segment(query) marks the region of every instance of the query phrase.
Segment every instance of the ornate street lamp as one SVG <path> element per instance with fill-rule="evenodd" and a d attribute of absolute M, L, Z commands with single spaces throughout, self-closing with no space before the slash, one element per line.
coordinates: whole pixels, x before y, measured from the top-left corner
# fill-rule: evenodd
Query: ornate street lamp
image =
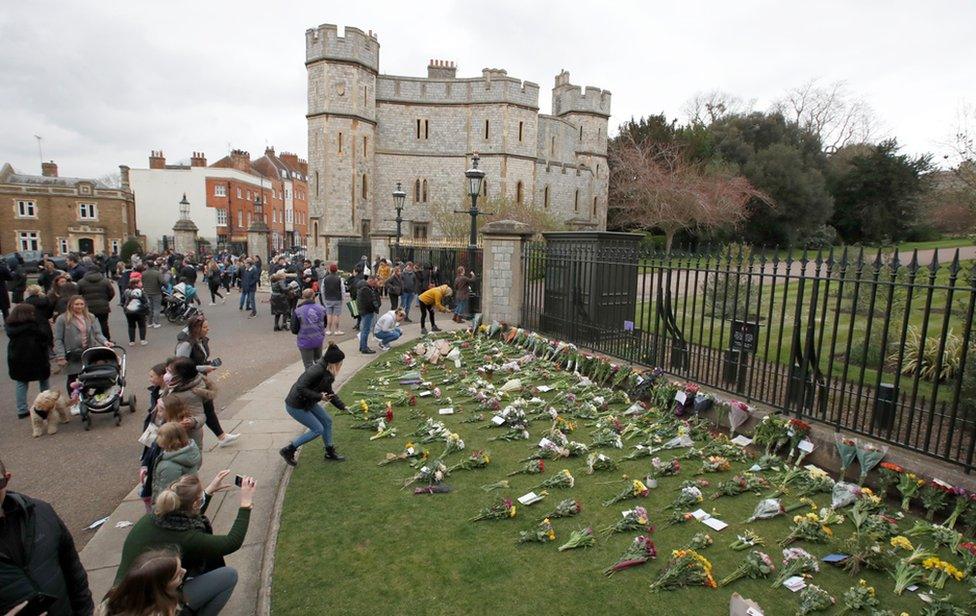
<path fill-rule="evenodd" d="M 491 213 L 479 211 L 477 204 L 477 200 L 482 191 L 483 182 L 486 175 L 484 171 L 478 168 L 480 158 L 476 152 L 472 159 L 472 167 L 465 172 L 468 183 L 468 192 L 471 198 L 471 206 L 469 210 L 456 210 L 455 213 L 468 213 L 471 218 L 469 234 L 468 255 L 468 272 L 474 271 L 477 252 L 477 217 L 481 215 Z M 473 311 L 479 300 L 477 292 L 471 294 L 471 307 Z"/>
<path fill-rule="evenodd" d="M 396 247 L 399 254 L 403 218 L 402 220 L 402 211 L 406 195 L 401 186 L 401 182 L 398 181 L 395 189 L 392 194 L 394 204 L 396 212 L 396 216 L 395 220 L 396 224 Z"/>
<path fill-rule="evenodd" d="M 182 198 L 179 204 L 180 220 L 190 220 L 190 204 L 185 193 L 184 192 Z"/>

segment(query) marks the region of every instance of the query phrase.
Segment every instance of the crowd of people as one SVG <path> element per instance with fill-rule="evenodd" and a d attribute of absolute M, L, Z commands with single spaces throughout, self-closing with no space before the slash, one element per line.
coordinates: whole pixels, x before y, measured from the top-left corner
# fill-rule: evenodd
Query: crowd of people
<path fill-rule="evenodd" d="M 284 400 L 284 412 L 308 429 L 279 451 L 287 464 L 296 465 L 299 447 L 321 437 L 326 462 L 345 461 L 333 443 L 332 418 L 323 405 L 346 408 L 332 388 L 345 356 L 336 344 L 344 308 L 354 317 L 361 353 L 372 354 L 370 339 L 376 339 L 380 350 L 388 350 L 399 337 L 414 305 L 420 310 L 422 333 L 439 330 L 433 315 L 452 309 L 455 321 L 465 318 L 473 273 L 457 267 L 453 281 L 447 281 L 436 266 L 363 259 L 346 275 L 334 264 L 275 255 L 267 265 L 259 258 L 222 253 L 207 257 L 166 253 L 128 259 L 69 256 L 62 270 L 50 258 L 41 262 L 35 283 L 22 268 L 22 260 L 10 264 L 0 258 L 0 301 L 8 343 L 8 374 L 15 383 L 17 417 L 33 419 L 35 437 L 70 417 L 66 409 L 77 402 L 83 353 L 92 347 L 113 346 L 109 317 L 116 302 L 126 318 L 129 345 L 148 345 L 147 330 L 159 328 L 164 299 L 179 294 L 187 303 L 201 305 L 195 286 L 205 281 L 213 306 L 235 288 L 240 292 L 239 309 L 251 318 L 258 316 L 256 294 L 266 267 L 274 331 L 292 331 L 305 369 Z M 8 489 L 13 474 L 0 462 L 0 613 L 98 614 L 217 614 L 230 599 L 238 576 L 222 559 L 242 546 L 248 525 L 255 487 L 254 478 L 236 476 L 240 505 L 235 523 L 226 535 L 215 535 L 206 513 L 212 495 L 227 489 L 228 470 L 221 471 L 205 487 L 198 474 L 203 461 L 205 426 L 224 447 L 240 436 L 223 430 L 214 406 L 216 391 L 212 374 L 222 363 L 211 355 L 208 320 L 201 312 L 190 312 L 172 347 L 148 373 L 150 399 L 143 424 L 138 479 L 146 513 L 127 536 L 114 586 L 102 599 L 94 601 L 70 533 L 49 504 Z M 66 375 L 66 393 L 49 389 L 53 368 Z M 28 405 L 29 386 L 35 381 L 41 393 Z M 383 296 L 389 299 L 390 310 L 381 311 Z"/>

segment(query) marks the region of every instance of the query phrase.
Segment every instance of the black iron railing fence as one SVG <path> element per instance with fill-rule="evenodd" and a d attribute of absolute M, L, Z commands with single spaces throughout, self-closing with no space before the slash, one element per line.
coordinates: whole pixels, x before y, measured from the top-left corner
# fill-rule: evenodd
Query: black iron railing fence
<path fill-rule="evenodd" d="M 649 366 L 660 366 L 671 373 L 855 433 L 864 434 L 972 469 L 976 442 L 976 350 L 972 332 L 976 290 L 973 263 L 960 259 L 959 251 L 917 251 L 907 255 L 879 250 L 848 249 L 794 254 L 735 246 L 667 254 L 641 248 L 633 241 L 572 242 L 565 239 L 529 244 L 523 254 L 524 302 L 521 325 L 604 353 Z"/>
<path fill-rule="evenodd" d="M 475 280 L 470 284 L 471 292 L 469 306 L 469 311 L 473 314 L 480 310 L 481 281 L 483 257 L 483 252 L 480 247 L 472 251 L 465 245 L 450 243 L 410 243 L 412 244 L 391 245 L 390 250 L 391 257 L 394 262 L 410 262 L 423 267 L 436 266 L 437 283 L 454 285 L 457 268 L 462 265 L 467 272 L 475 271 L 476 275 Z"/>

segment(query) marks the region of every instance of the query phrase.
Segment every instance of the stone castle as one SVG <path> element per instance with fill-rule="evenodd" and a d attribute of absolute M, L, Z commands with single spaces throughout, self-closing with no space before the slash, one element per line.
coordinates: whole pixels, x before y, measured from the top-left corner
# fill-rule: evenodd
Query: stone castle
<path fill-rule="evenodd" d="M 505 199 L 529 207 L 544 208 L 572 228 L 605 230 L 607 209 L 607 130 L 611 99 L 610 91 L 573 85 L 566 70 L 557 74 L 552 92 L 552 115 L 539 114 L 539 85 L 511 77 L 502 69 L 484 69 L 479 77 L 458 78 L 455 63 L 431 59 L 425 78 L 379 74 L 379 44 L 375 34 L 347 26 L 341 36 L 336 25 L 326 24 L 306 31 L 306 64 L 308 75 L 308 132 L 311 254 L 334 260 L 339 239 L 384 236 L 395 228 L 392 193 L 399 181 L 407 195 L 402 217 L 404 237 L 438 239 L 444 235 L 431 211 L 433 203 L 447 211 L 469 208 L 464 171 L 471 166 L 473 153 L 480 155 L 480 166 L 487 174 L 482 196 L 488 200 Z"/>

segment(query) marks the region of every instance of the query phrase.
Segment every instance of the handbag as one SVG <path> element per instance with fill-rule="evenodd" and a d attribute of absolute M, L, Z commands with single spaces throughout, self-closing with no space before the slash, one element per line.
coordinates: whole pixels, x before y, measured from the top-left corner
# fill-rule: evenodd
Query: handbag
<path fill-rule="evenodd" d="M 148 425 L 145 430 L 137 441 L 146 447 L 152 446 L 156 441 L 159 429 L 155 423 L 151 421 Z"/>
<path fill-rule="evenodd" d="M 346 305 L 350 313 L 351 317 L 356 318 L 360 316 L 359 313 L 358 304 L 355 300 L 351 300 L 346 303 Z"/>

